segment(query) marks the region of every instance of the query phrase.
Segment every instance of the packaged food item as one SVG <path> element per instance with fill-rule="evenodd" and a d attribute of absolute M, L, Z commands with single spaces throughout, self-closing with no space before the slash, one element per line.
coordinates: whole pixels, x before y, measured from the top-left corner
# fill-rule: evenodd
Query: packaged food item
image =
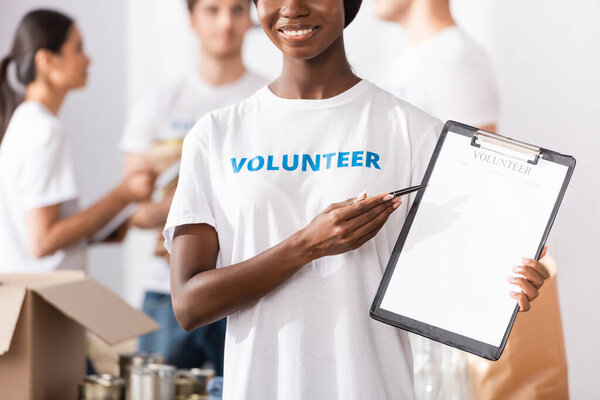
<path fill-rule="evenodd" d="M 202 388 L 199 380 L 197 380 L 190 370 L 181 369 L 177 370 L 175 378 L 175 388 L 177 400 L 187 400 L 191 395 L 198 394 L 202 394 L 203 388 Z"/>
<path fill-rule="evenodd" d="M 215 375 L 215 371 L 212 369 L 206 369 L 194 368 L 190 370 L 191 375 L 193 376 L 195 381 L 197 381 L 200 387 L 200 391 L 199 394 L 206 395 L 208 394 L 208 385 L 211 380 Z"/>
<path fill-rule="evenodd" d="M 123 400 L 125 395 L 125 384 L 123 379 L 109 374 L 103 374 L 101 375 L 89 375 L 79 385 L 79 400 Z"/>
<path fill-rule="evenodd" d="M 164 360 L 163 356 L 157 353 L 139 352 L 134 353 L 120 354 L 119 357 L 117 374 L 124 380 L 126 388 L 126 399 L 131 399 L 130 394 L 130 377 L 131 367 L 140 367 L 152 364 L 162 364 Z"/>
<path fill-rule="evenodd" d="M 221 400 L 223 392 L 223 376 L 216 376 L 211 379 L 208 384 L 207 390 L 208 394 L 207 400 Z"/>
<path fill-rule="evenodd" d="M 130 400 L 175 400 L 175 366 L 160 364 L 150 364 L 143 366 L 133 366 L 129 367 L 130 371 L 130 381 L 128 391 Z"/>

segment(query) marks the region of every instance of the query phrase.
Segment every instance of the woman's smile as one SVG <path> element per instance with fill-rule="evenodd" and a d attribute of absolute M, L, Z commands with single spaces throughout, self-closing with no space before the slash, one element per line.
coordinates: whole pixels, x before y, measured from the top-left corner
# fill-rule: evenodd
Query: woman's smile
<path fill-rule="evenodd" d="M 277 28 L 277 31 L 280 37 L 281 37 L 292 43 L 304 42 L 308 40 L 314 36 L 319 30 L 319 26 L 313 25 L 299 25 L 295 24 L 293 25 L 285 25 L 281 27 Z"/>

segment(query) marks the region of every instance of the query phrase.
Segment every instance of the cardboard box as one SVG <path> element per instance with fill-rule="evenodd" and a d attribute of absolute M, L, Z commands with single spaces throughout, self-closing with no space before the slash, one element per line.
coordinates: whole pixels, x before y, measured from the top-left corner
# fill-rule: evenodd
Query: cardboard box
<path fill-rule="evenodd" d="M 78 399 L 78 384 L 85 377 L 85 329 L 91 331 L 109 344 L 114 344 L 159 329 L 159 325 L 144 314 L 130 306 L 123 300 L 96 281 L 85 276 L 82 271 L 58 271 L 44 274 L 0 274 L 0 400 L 65 400 Z"/>

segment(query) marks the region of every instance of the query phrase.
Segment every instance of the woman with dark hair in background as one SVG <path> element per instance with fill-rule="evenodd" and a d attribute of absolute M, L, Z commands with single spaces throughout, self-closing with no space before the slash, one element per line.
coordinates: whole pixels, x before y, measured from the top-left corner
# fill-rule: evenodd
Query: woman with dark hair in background
<path fill-rule="evenodd" d="M 70 17 L 55 11 L 37 9 L 24 16 L 17 29 L 9 55 L 3 59 L 0 68 L 0 218 L 0 253 L 2 257 L 0 272 L 40 272 L 58 269 L 85 269 L 84 242 L 131 202 L 149 199 L 153 186 L 153 174 L 145 171 L 134 174 L 85 211 L 78 211 L 79 192 L 76 182 L 71 143 L 63 125 L 57 117 L 65 96 L 72 90 L 85 86 L 89 61 L 83 50 L 81 34 Z M 13 89 L 14 80 L 26 88 L 24 96 Z M 14 67 L 16 78 L 8 77 Z"/>
<path fill-rule="evenodd" d="M 370 305 L 409 208 L 387 191 L 420 183 L 442 126 L 441 122 L 355 75 L 345 55 L 343 30 L 357 14 L 361 0 L 257 0 L 258 16 L 265 33 L 284 55 L 281 75 L 271 84 L 235 106 L 212 112 L 201 119 L 185 138 L 179 181 L 164 232 L 167 248 L 171 253 L 171 282 L 174 312 L 185 330 L 228 316 L 225 353 L 224 399 L 413 399 L 412 360 L 407 333 L 368 318 Z M 525 293 L 514 294 L 524 311 L 537 292 L 529 280 L 518 283 Z M 541 264 L 533 260 L 524 267 L 539 276 L 543 271 Z M 360 191 L 357 197 L 340 200 Z M 367 198 L 366 193 L 382 193 Z"/>

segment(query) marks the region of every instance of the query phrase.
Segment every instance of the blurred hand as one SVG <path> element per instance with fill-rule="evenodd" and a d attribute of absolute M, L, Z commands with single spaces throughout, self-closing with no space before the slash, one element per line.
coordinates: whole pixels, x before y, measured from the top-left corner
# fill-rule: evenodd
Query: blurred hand
<path fill-rule="evenodd" d="M 358 248 L 375 236 L 390 216 L 401 205 L 401 199 L 385 193 L 367 199 L 365 192 L 358 197 L 332 204 L 319 214 L 303 229 L 299 232 L 304 253 L 312 260 L 326 256 L 344 253 Z"/>
<path fill-rule="evenodd" d="M 135 202 L 145 201 L 150 199 L 152 195 L 156 178 L 156 173 L 150 170 L 143 170 L 139 171 L 133 172 L 125 178 L 121 185 L 123 189 L 125 196 L 128 201 Z"/>
<path fill-rule="evenodd" d="M 105 239 L 101 242 L 104 243 L 121 243 L 125 238 L 130 226 L 129 221 L 127 221 L 118 228 L 113 232 Z"/>
<path fill-rule="evenodd" d="M 508 276 L 508 282 L 510 283 L 519 286 L 522 292 L 518 293 L 513 291 L 509 292 L 511 297 L 518 301 L 520 307 L 520 311 L 528 311 L 531 307 L 529 303 L 539 296 L 539 290 L 545 281 L 549 276 L 548 272 L 545 268 L 539 261 L 526 258 L 522 258 L 523 265 L 513 267 L 513 272 L 520 275 L 519 277 Z M 547 245 L 543 250 L 540 256 L 540 260 L 544 257 L 547 251 Z"/>

